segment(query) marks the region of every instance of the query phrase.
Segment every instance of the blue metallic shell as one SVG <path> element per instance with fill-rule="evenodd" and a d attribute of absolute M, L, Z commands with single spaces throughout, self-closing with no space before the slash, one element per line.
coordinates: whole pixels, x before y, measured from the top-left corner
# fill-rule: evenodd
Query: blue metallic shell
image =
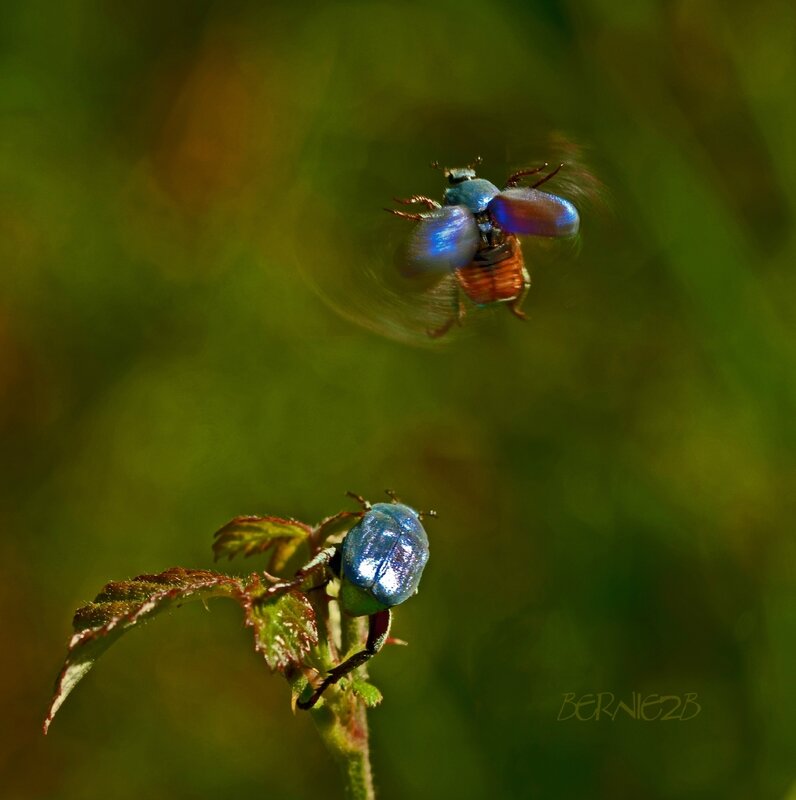
<path fill-rule="evenodd" d="M 409 274 L 452 272 L 465 266 L 471 261 L 479 246 L 479 231 L 475 219 L 468 209 L 462 206 L 446 206 L 423 215 L 423 218 L 412 231 L 406 245 L 404 271 Z"/>
<path fill-rule="evenodd" d="M 372 506 L 363 517 L 348 533 L 342 545 L 342 577 L 353 585 L 366 591 L 385 607 L 395 606 L 403 602 L 416 592 L 421 576 L 429 555 L 428 538 L 416 512 L 408 506 L 392 503 L 379 503 Z"/>
<path fill-rule="evenodd" d="M 579 227 L 579 215 L 573 204 L 561 197 L 528 187 L 507 188 L 495 196 L 488 205 L 489 214 L 503 231 L 514 234 L 554 237 L 563 237 L 575 235 Z"/>
<path fill-rule="evenodd" d="M 493 183 L 483 179 L 475 178 L 470 180 L 465 180 L 448 187 L 444 193 L 444 202 L 446 206 L 454 206 L 459 205 L 466 206 L 474 215 L 483 212 L 491 200 L 501 192 Z"/>

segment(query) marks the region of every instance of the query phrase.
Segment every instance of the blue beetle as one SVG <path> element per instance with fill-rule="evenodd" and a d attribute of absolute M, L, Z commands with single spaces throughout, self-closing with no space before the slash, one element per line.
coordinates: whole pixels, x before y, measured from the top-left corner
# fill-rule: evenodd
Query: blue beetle
<path fill-rule="evenodd" d="M 343 612 L 351 616 L 369 616 L 369 625 L 365 648 L 351 656 L 331 671 L 308 699 L 296 703 L 301 709 L 310 709 L 315 705 L 325 690 L 378 653 L 387 638 L 391 622 L 391 608 L 402 603 L 417 592 L 422 573 L 429 556 L 428 538 L 421 521 L 424 514 L 400 503 L 393 493 L 388 492 L 393 502 L 371 504 L 357 495 L 349 494 L 361 503 L 363 510 L 361 518 L 347 533 L 340 547 L 329 551 L 329 567 L 340 579 L 339 601 Z M 435 512 L 424 512 L 433 517 Z"/>
<path fill-rule="evenodd" d="M 517 236 L 568 237 L 578 234 L 579 216 L 574 205 L 566 199 L 537 189 L 562 169 L 563 163 L 529 187 L 518 186 L 522 178 L 542 172 L 548 165 L 540 167 L 520 170 L 510 176 L 503 191 L 489 181 L 477 177 L 474 165 L 443 170 L 449 185 L 445 190 L 442 204 L 421 194 L 395 201 L 408 205 L 425 205 L 429 211 L 416 213 L 385 209 L 397 216 L 419 222 L 407 242 L 403 272 L 409 276 L 432 273 L 454 273 L 459 287 L 454 312 L 441 328 L 427 332 L 433 337 L 442 336 L 466 315 L 461 293 L 480 306 L 506 301 L 512 313 L 523 320 L 527 317 L 520 308 L 531 284 Z"/>
<path fill-rule="evenodd" d="M 398 503 L 377 503 L 368 509 L 364 516 L 348 533 L 343 543 L 341 553 L 341 603 L 344 611 L 353 616 L 372 614 L 399 604 L 415 594 L 429 554 L 428 539 L 417 512 L 408 506 Z"/>

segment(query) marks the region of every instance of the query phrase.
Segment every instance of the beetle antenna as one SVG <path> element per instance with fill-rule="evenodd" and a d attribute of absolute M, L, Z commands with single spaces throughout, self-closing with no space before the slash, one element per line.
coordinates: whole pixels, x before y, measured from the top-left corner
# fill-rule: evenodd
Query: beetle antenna
<path fill-rule="evenodd" d="M 564 163 L 560 163 L 559 166 L 543 178 L 533 184 L 531 188 L 536 188 L 549 180 L 557 174 L 561 169 L 564 165 Z"/>
<path fill-rule="evenodd" d="M 450 174 L 450 168 L 446 167 L 443 168 L 437 160 L 433 160 L 430 165 L 433 169 L 437 169 L 442 171 L 445 177 L 448 178 Z"/>
<path fill-rule="evenodd" d="M 471 169 L 481 165 L 482 163 L 482 157 L 479 155 L 475 157 L 474 161 L 470 164 L 467 166 Z"/>
<path fill-rule="evenodd" d="M 363 510 L 368 511 L 371 509 L 371 505 L 369 501 L 365 500 L 362 496 L 355 493 L 351 491 L 347 491 L 346 494 L 349 497 L 355 500 L 362 506 Z"/>
<path fill-rule="evenodd" d="M 506 184 L 506 188 L 510 188 L 516 186 L 523 177 L 530 175 L 537 174 L 549 166 L 548 162 L 544 162 L 540 167 L 519 170 L 513 173 L 508 179 Z"/>
<path fill-rule="evenodd" d="M 431 518 L 436 518 L 438 515 L 436 510 L 431 509 L 426 511 L 419 511 L 418 516 L 421 521 L 426 517 Z"/>

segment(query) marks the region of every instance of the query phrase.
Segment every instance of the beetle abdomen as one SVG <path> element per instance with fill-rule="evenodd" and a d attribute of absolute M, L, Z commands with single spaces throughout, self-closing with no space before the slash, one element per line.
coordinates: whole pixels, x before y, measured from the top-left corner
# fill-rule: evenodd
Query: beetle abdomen
<path fill-rule="evenodd" d="M 344 541 L 342 551 L 342 577 L 354 586 L 364 590 L 383 606 L 387 608 L 402 603 L 416 592 L 429 552 L 427 535 L 416 513 L 409 506 L 393 503 L 380 503 L 374 505 L 349 532 Z"/>
<path fill-rule="evenodd" d="M 479 251 L 471 263 L 455 272 L 460 286 L 469 299 L 478 305 L 515 300 L 529 284 L 521 249 L 516 237 L 512 236 L 507 239 L 508 253 L 496 261 L 495 257 L 502 248 L 489 248 Z"/>

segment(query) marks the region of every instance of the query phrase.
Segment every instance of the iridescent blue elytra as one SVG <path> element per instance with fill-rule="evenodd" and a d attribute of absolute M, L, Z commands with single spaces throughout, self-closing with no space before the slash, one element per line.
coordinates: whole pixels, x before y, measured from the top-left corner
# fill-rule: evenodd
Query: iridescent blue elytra
<path fill-rule="evenodd" d="M 378 503 L 373 505 L 347 534 L 342 546 L 342 573 L 341 600 L 344 611 L 353 616 L 370 614 L 402 603 L 416 592 L 424 568 L 429 556 L 428 539 L 417 512 L 405 505 L 398 503 Z"/>

